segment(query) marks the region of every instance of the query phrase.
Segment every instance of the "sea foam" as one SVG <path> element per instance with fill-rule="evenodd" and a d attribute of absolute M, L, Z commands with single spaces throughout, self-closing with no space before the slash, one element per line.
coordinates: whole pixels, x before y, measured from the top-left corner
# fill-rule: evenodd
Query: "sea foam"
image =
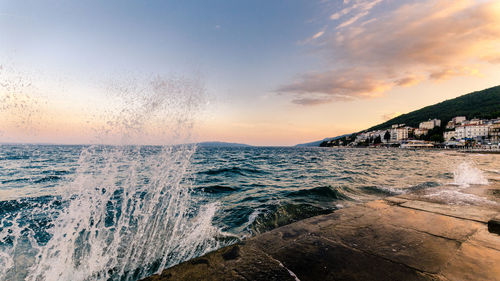
<path fill-rule="evenodd" d="M 482 171 L 476 167 L 473 163 L 469 162 L 461 162 L 456 168 L 453 173 L 454 177 L 454 180 L 452 184 L 457 185 L 461 187 L 467 187 L 471 185 L 488 185 L 488 180 Z"/>

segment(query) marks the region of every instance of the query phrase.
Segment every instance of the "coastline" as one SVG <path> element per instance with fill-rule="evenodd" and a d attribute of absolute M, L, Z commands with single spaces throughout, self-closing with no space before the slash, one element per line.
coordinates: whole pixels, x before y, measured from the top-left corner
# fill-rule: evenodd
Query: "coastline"
<path fill-rule="evenodd" d="M 500 222 L 500 182 L 484 186 L 471 186 L 464 189 L 465 194 L 487 198 L 486 204 L 448 204 L 441 198 L 431 198 L 421 194 L 405 194 L 354 205 L 331 213 L 310 218 L 281 227 L 164 270 L 161 274 L 148 277 L 143 281 L 176 280 L 446 280 L 500 280 L 500 234 L 494 233 Z"/>

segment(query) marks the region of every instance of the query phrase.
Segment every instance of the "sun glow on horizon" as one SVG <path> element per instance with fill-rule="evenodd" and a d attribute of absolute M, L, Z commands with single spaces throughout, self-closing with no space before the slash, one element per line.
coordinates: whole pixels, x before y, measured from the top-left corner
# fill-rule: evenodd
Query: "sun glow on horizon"
<path fill-rule="evenodd" d="M 362 130 L 401 114 L 454 97 L 500 84 L 500 2 L 491 0 L 430 0 L 420 1 L 353 0 L 349 1 L 294 2 L 287 4 L 287 9 L 274 3 L 222 3 L 218 10 L 208 3 L 179 5 L 178 15 L 164 16 L 172 7 L 167 3 L 153 3 L 148 7 L 126 1 L 121 5 L 112 1 L 105 4 L 92 1 L 85 3 L 7 3 L 0 10 L 0 31 L 4 36 L 0 51 L 0 142 L 89 143 L 173 143 L 203 141 L 223 141 L 263 145 L 291 145 Z M 139 79 L 161 77 L 178 86 L 167 87 L 164 91 L 174 95 L 171 100 L 162 98 L 153 88 L 133 86 Z M 116 15 L 104 13 L 98 8 L 116 8 Z M 89 27 L 87 18 L 94 13 L 96 21 Z M 165 107 L 156 112 L 156 100 Z M 142 121 L 148 110 L 156 113 Z M 126 35 L 122 34 L 125 27 L 131 32 Z M 254 10 L 262 11 L 257 18 Z"/>

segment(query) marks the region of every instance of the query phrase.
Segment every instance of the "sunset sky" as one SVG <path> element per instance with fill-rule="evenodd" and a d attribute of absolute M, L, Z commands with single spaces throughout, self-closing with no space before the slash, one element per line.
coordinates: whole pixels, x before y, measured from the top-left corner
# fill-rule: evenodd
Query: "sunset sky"
<path fill-rule="evenodd" d="M 99 136 L 111 132 L 119 135 L 142 126 L 140 136 L 149 135 L 145 143 L 160 143 L 166 138 L 161 134 L 176 131 L 175 126 L 186 126 L 193 141 L 224 141 L 263 145 L 292 145 L 361 130 L 400 114 L 464 94 L 500 84 L 500 1 L 473 0 L 397 0 L 189 1 L 118 1 L 22 0 L 10 1 L 0 0 L 0 142 L 88 143 L 99 142 Z M 113 136 L 105 141 L 119 142 L 120 137 Z"/>

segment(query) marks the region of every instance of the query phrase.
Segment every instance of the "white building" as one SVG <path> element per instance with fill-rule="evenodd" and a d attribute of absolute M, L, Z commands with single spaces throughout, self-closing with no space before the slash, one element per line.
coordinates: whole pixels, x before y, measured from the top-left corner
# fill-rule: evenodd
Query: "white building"
<path fill-rule="evenodd" d="M 414 135 L 418 137 L 422 135 L 427 135 L 428 131 L 427 129 L 418 129 L 420 128 L 414 130 Z"/>
<path fill-rule="evenodd" d="M 456 135 L 456 131 L 454 130 L 452 131 L 445 131 L 443 135 L 443 136 L 446 142 L 447 141 L 448 141 L 452 139 L 452 138 L 457 139 Z"/>
<path fill-rule="evenodd" d="M 483 124 L 493 125 L 496 124 L 500 124 L 500 118 L 495 118 L 497 119 L 483 120 Z M 491 128 L 490 129 L 491 131 Z"/>
<path fill-rule="evenodd" d="M 391 136 L 390 141 L 392 142 L 396 142 L 397 140 L 397 128 L 391 128 L 389 132 L 390 132 L 390 138 Z"/>
<path fill-rule="evenodd" d="M 446 126 L 446 129 L 453 129 L 457 126 L 465 122 L 466 121 L 466 117 L 464 116 L 458 116 L 453 118 L 449 121 Z"/>
<path fill-rule="evenodd" d="M 404 127 L 396 129 L 397 135 L 397 140 L 399 141 L 403 140 L 407 140 L 409 135 L 410 127 L 406 126 L 407 127 Z"/>
<path fill-rule="evenodd" d="M 463 125 L 479 125 L 483 124 L 483 120 L 475 118 L 467 121 L 463 121 L 462 124 Z"/>
<path fill-rule="evenodd" d="M 412 128 L 407 126 L 404 126 L 403 124 L 398 126 L 394 125 L 393 126 L 390 131 L 391 137 L 390 141 L 394 142 L 398 141 L 407 140 L 409 136 L 409 133 Z M 405 127 L 400 127 L 403 126 Z"/>
<path fill-rule="evenodd" d="M 491 136 L 491 140 L 495 143 L 499 143 L 500 141 L 500 122 L 491 124 L 489 133 Z"/>
<path fill-rule="evenodd" d="M 384 142 L 385 142 L 384 137 L 386 131 L 384 130 L 379 130 L 375 131 L 371 131 L 370 133 L 370 137 L 374 139 L 377 139 L 375 138 L 380 137 L 381 141 Z"/>
<path fill-rule="evenodd" d="M 360 143 L 365 141 L 371 138 L 373 140 L 377 138 L 379 136 L 382 142 L 386 141 L 383 138 L 386 131 L 384 130 L 377 130 L 375 131 L 364 132 L 357 135 L 356 138 L 355 142 L 358 143 Z"/>
<path fill-rule="evenodd" d="M 464 116 L 456 116 L 458 117 L 454 117 L 452 120 L 452 122 L 456 124 L 460 124 L 465 121 L 466 121 L 466 117 Z"/>
<path fill-rule="evenodd" d="M 489 133 L 489 125 L 483 124 L 471 124 L 467 125 L 457 126 L 455 130 L 456 134 L 456 139 L 472 138 L 483 137 L 487 137 Z"/>
<path fill-rule="evenodd" d="M 434 127 L 438 127 L 441 126 L 441 120 L 437 119 L 431 119 L 433 120 L 424 121 L 426 122 L 421 122 L 419 125 L 419 129 L 425 129 L 430 130 L 434 128 Z"/>
<path fill-rule="evenodd" d="M 368 140 L 369 135 L 370 134 L 366 132 L 364 133 L 358 134 L 356 137 L 356 142 L 361 142 L 366 140 L 367 138 Z"/>
<path fill-rule="evenodd" d="M 459 126 L 455 128 L 455 131 L 456 139 L 462 139 L 466 138 L 466 129 L 467 125 L 461 125 L 463 126 Z"/>

